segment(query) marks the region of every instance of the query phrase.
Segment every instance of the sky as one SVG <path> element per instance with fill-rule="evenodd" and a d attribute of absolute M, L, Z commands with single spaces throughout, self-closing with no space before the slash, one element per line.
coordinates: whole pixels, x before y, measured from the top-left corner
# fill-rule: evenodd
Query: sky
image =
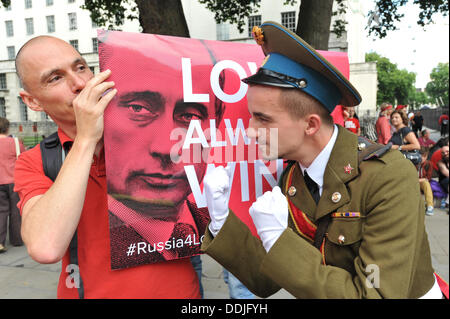
<path fill-rule="evenodd" d="M 430 81 L 429 75 L 433 68 L 437 66 L 439 62 L 449 62 L 449 17 L 444 17 L 440 14 L 433 16 L 434 23 L 423 28 L 416 23 L 420 11 L 418 6 L 413 5 L 411 0 L 400 12 L 405 14 L 402 20 L 397 23 L 398 30 L 388 32 L 386 37 L 382 39 L 378 39 L 371 36 L 367 38 L 366 49 L 370 52 L 376 52 L 385 57 L 397 65 L 399 69 L 405 69 L 416 74 L 416 88 L 425 88 L 426 84 Z M 373 9 L 374 5 L 366 8 L 367 9 Z"/>

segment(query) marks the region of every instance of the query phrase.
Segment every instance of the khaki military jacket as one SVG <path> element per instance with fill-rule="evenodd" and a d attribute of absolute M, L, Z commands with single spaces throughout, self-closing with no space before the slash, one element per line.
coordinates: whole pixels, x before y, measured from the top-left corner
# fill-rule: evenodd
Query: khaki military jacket
<path fill-rule="evenodd" d="M 231 211 L 223 227 L 215 238 L 207 231 L 203 242 L 202 249 L 235 275 L 246 286 L 258 296 L 267 297 L 283 288 L 298 298 L 419 298 L 432 288 L 434 279 L 429 246 L 424 224 L 425 207 L 420 192 L 416 168 L 399 151 L 391 149 L 380 156 L 367 156 L 359 164 L 358 157 L 358 137 L 339 126 L 338 136 L 324 174 L 323 192 L 317 206 L 306 187 L 298 163 L 292 174 L 292 184 L 298 191 L 289 199 L 315 223 L 323 216 L 338 212 L 360 212 L 360 217 L 332 217 L 325 234 L 323 253 L 313 246 L 312 242 L 298 232 L 290 214 L 288 226 L 267 254 L 259 239 L 253 236 L 246 225 Z M 286 173 L 280 184 L 286 186 Z M 353 168 L 350 173 L 344 169 L 349 165 Z M 286 196 L 286 187 L 281 187 Z M 340 198 L 336 202 L 336 192 Z"/>

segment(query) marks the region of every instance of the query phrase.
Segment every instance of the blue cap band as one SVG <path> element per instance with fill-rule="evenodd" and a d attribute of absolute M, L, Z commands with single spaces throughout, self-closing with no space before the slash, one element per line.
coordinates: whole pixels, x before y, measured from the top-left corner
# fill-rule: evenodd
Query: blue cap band
<path fill-rule="evenodd" d="M 332 112 L 341 99 L 342 95 L 338 88 L 329 80 L 318 72 L 304 65 L 302 65 L 292 60 L 285 56 L 278 53 L 270 53 L 266 62 L 260 68 L 270 70 L 299 80 L 295 82 L 284 80 L 287 83 L 301 90 L 317 99 L 326 109 Z M 301 79 L 306 82 L 306 86 L 302 88 L 299 84 Z"/>

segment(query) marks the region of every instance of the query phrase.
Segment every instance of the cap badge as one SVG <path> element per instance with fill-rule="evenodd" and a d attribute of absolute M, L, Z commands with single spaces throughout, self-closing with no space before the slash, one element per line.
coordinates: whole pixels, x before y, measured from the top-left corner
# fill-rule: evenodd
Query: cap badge
<path fill-rule="evenodd" d="M 254 26 L 252 30 L 252 35 L 255 40 L 259 46 L 264 44 L 264 36 L 263 32 L 261 28 L 257 26 Z"/>

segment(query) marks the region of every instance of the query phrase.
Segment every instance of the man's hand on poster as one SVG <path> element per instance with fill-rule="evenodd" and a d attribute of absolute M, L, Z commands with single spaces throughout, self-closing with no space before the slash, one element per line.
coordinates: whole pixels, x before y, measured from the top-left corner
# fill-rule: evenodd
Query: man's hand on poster
<path fill-rule="evenodd" d="M 111 72 L 109 69 L 100 73 L 87 81 L 83 89 L 73 101 L 73 106 L 76 118 L 77 132 L 77 138 L 82 139 L 91 140 L 96 143 L 100 140 L 103 134 L 103 116 L 105 108 L 118 91 L 116 89 L 112 89 L 114 85 L 114 82 L 106 82 L 105 80 L 110 76 Z"/>
<path fill-rule="evenodd" d="M 204 179 L 204 183 L 206 199 L 211 221 L 209 225 L 209 230 L 214 237 L 217 235 L 224 223 L 228 215 L 229 209 L 229 200 L 231 188 L 230 182 L 231 180 L 230 171 L 229 167 L 219 166 L 208 172 Z"/>
<path fill-rule="evenodd" d="M 272 191 L 268 191 L 258 198 L 252 205 L 249 210 L 249 212 L 252 218 L 258 234 L 267 253 L 287 227 L 288 221 L 288 203 L 280 188 L 277 185 Z"/>

